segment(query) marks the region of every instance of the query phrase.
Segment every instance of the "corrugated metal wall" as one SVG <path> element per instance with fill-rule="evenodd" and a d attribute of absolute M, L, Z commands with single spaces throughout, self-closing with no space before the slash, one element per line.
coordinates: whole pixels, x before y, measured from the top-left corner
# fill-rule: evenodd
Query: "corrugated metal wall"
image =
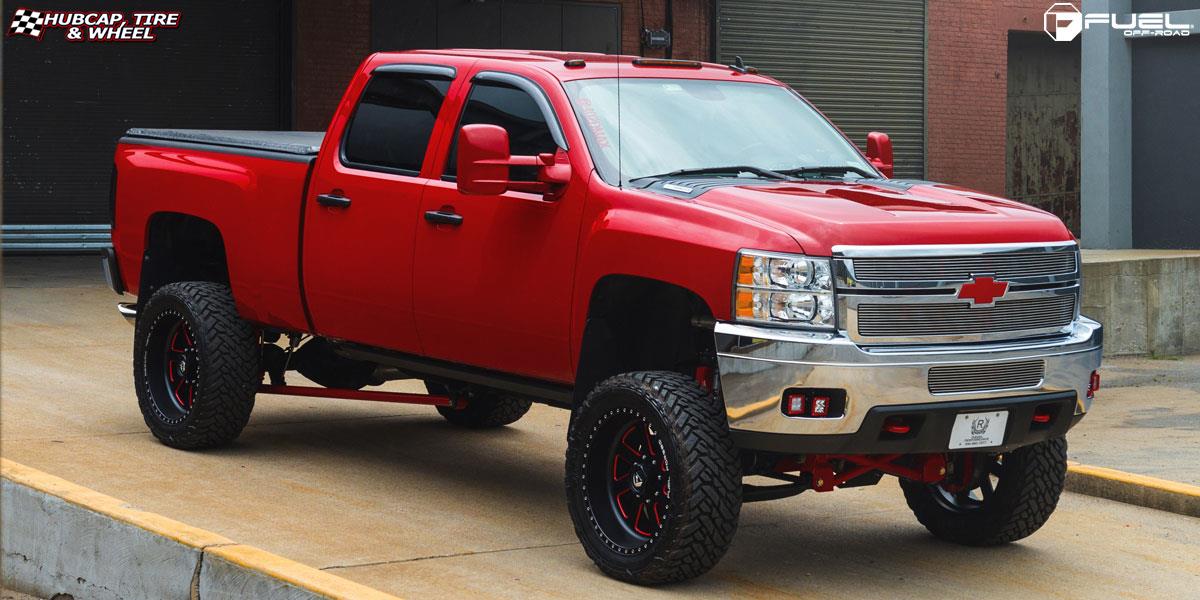
<path fill-rule="evenodd" d="M 885 2 L 862 0 L 718 0 L 717 55 L 721 62 L 730 63 L 739 55 L 749 64 L 793 87 L 819 108 L 863 149 L 868 131 L 880 131 L 890 134 L 895 152 L 896 178 L 919 178 L 924 176 L 925 0 L 889 0 Z"/>

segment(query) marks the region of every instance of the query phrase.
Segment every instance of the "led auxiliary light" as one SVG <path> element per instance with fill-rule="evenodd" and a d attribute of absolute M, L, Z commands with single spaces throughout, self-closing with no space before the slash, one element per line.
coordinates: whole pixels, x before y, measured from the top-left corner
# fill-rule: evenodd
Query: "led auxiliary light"
<path fill-rule="evenodd" d="M 788 254 L 744 250 L 739 253 L 735 290 L 735 313 L 738 321 L 779 324 L 814 329 L 833 329 L 836 324 L 833 293 L 833 285 L 830 259 Z"/>

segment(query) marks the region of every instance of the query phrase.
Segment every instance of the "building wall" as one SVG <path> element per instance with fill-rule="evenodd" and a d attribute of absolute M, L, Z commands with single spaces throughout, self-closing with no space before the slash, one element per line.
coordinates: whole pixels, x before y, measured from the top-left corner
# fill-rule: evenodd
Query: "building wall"
<path fill-rule="evenodd" d="M 350 0 L 334 3 L 317 0 L 293 0 L 294 28 L 293 87 L 293 128 L 303 130 L 325 130 L 340 99 L 345 86 L 362 60 L 370 53 L 371 27 L 371 0 Z M 620 0 L 622 16 L 621 31 L 623 53 L 661 57 L 667 54 L 662 50 L 640 50 L 641 27 L 673 29 L 672 58 L 709 60 L 711 44 L 711 2 L 707 0 L 673 0 L 672 24 L 666 18 L 668 0 Z"/>
<path fill-rule="evenodd" d="M 622 9 L 622 38 L 623 52 L 627 54 L 666 58 L 667 53 L 660 49 L 642 51 L 640 45 L 642 27 L 653 29 L 665 28 L 673 31 L 671 57 L 676 59 L 711 60 L 711 25 L 713 2 L 709 0 L 673 0 L 672 5 L 672 23 L 668 23 L 666 14 L 669 0 L 621 0 Z"/>
<path fill-rule="evenodd" d="M 1043 31 L 1043 14 L 1051 3 L 1046 0 L 929 0 L 927 32 L 927 152 L 926 173 L 927 179 L 958 184 L 1001 195 L 1005 193 L 1006 143 L 1007 48 L 1009 31 Z"/>
<path fill-rule="evenodd" d="M 318 0 L 293 0 L 294 28 L 293 48 L 293 128 L 301 130 L 324 130 L 330 121 L 345 88 L 360 63 L 369 53 L 370 27 L 370 0 L 347 0 L 335 3 Z"/>

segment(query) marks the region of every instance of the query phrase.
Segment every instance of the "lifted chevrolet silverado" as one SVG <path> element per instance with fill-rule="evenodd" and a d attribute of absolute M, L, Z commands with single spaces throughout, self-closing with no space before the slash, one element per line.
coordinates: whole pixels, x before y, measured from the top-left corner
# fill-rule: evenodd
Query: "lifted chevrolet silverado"
<path fill-rule="evenodd" d="M 535 402 L 571 409 L 565 475 L 568 508 L 584 550 L 606 574 L 635 583 L 662 583 L 694 577 L 713 567 L 731 544 L 742 503 L 877 483 L 884 474 L 897 477 L 915 517 L 937 537 L 968 545 L 1002 544 L 1030 535 L 1051 516 L 1065 481 L 1067 430 L 1088 411 L 1098 384 L 1102 326 L 1081 316 L 1078 244 L 1057 217 L 1017 202 L 949 185 L 892 178 L 892 150 L 887 135 L 872 133 L 865 155 L 795 91 L 744 66 L 602 55 L 501 51 L 422 51 L 373 54 L 360 66 L 325 133 L 130 129 L 116 148 L 113 193 L 113 250 L 104 261 L 113 288 L 138 297 L 118 309 L 135 324 L 133 371 L 140 408 L 152 434 L 171 447 L 194 449 L 229 443 L 240 435 L 259 392 L 426 402 L 457 426 L 484 428 L 512 424 Z M 393 379 L 421 379 L 427 396 L 361 389 Z M 321 387 L 286 384 L 293 369 Z"/>

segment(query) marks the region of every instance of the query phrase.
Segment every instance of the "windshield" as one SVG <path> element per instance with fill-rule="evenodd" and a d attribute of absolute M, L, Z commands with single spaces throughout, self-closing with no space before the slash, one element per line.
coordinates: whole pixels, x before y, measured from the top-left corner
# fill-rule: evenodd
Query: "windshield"
<path fill-rule="evenodd" d="M 862 156 L 822 115 L 787 88 L 770 84 L 679 79 L 621 78 L 618 108 L 617 78 L 570 81 L 564 85 L 584 132 L 588 146 L 601 177 L 610 184 L 623 185 L 640 178 L 692 170 L 742 166 L 785 173 L 817 168 L 824 172 L 836 172 L 839 167 L 877 177 L 876 172 Z"/>

